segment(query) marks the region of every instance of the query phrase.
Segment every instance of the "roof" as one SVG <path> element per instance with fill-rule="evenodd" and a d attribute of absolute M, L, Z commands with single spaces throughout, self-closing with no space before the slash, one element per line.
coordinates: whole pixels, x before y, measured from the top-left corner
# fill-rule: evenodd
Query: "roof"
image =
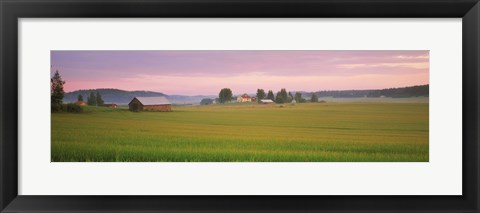
<path fill-rule="evenodd" d="M 272 103 L 274 102 L 270 99 L 262 99 L 259 101 L 268 103 Z"/>
<path fill-rule="evenodd" d="M 165 97 L 161 96 L 157 97 L 134 97 L 138 100 L 145 106 L 146 105 L 167 105 L 172 103 Z"/>
<path fill-rule="evenodd" d="M 249 95 L 245 94 L 240 97 L 244 98 L 251 98 Z"/>

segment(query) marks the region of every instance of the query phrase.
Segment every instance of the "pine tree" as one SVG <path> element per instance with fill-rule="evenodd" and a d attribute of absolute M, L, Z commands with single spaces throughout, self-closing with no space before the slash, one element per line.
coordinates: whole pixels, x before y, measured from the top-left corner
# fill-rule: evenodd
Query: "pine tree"
<path fill-rule="evenodd" d="M 83 103 L 84 99 L 83 101 L 83 97 L 80 93 L 77 98 L 78 101 L 82 101 Z"/>
<path fill-rule="evenodd" d="M 256 93 L 257 99 L 257 101 L 259 101 L 265 98 L 266 95 L 264 90 L 262 89 L 257 89 L 257 95 Z"/>
<path fill-rule="evenodd" d="M 280 91 L 278 92 L 277 92 L 275 100 L 276 103 L 285 103 L 284 99 L 283 99 Z"/>
<path fill-rule="evenodd" d="M 291 103 L 294 99 L 293 94 L 292 96 L 291 92 L 288 92 L 288 96 L 286 102 L 287 103 Z"/>
<path fill-rule="evenodd" d="M 62 107 L 61 106 L 63 102 L 63 98 L 65 93 L 63 87 L 65 83 L 62 79 L 58 71 L 59 70 L 57 70 L 54 75 L 51 79 L 51 107 L 52 111 L 60 111 Z"/>
<path fill-rule="evenodd" d="M 272 90 L 269 90 L 266 98 L 271 100 L 274 101 L 275 101 L 275 97 Z"/>
<path fill-rule="evenodd" d="M 281 91 L 277 92 L 277 97 L 276 95 L 275 102 L 278 103 L 288 103 L 288 100 L 289 96 L 285 88 L 282 88 Z"/>
<path fill-rule="evenodd" d="M 96 106 L 97 104 L 97 100 L 93 91 L 91 91 L 90 95 L 87 100 L 87 104 L 91 106 Z"/>
<path fill-rule="evenodd" d="M 97 106 L 101 106 L 105 103 L 104 102 L 99 92 L 97 90 L 96 97 L 96 104 Z"/>

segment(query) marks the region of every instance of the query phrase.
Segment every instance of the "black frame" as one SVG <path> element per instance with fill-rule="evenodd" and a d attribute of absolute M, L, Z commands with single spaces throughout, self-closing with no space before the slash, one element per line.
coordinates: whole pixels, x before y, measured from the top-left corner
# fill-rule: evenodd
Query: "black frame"
<path fill-rule="evenodd" d="M 480 5 L 477 0 L 256 0 L 120 0 L 116 1 L 104 0 L 0 0 L 1 29 L 0 48 L 1 81 L 0 94 L 0 212 L 78 212 L 91 211 L 114 212 L 118 211 L 139 212 L 188 212 L 232 211 L 269 212 L 274 211 L 319 212 L 480 212 L 479 163 L 479 99 L 480 19 Z M 18 120 L 18 78 L 17 74 L 18 52 L 18 18 L 50 18 L 83 17 L 99 18 L 110 17 L 210 17 L 219 18 L 242 17 L 348 17 L 352 18 L 361 17 L 381 18 L 390 17 L 435 18 L 454 17 L 463 18 L 463 89 L 463 196 L 19 196 L 17 192 L 18 180 L 18 150 L 17 146 Z"/>

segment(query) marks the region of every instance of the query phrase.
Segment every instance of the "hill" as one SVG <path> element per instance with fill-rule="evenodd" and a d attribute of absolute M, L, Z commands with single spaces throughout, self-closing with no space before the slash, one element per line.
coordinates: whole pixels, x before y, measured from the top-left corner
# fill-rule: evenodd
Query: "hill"
<path fill-rule="evenodd" d="M 166 96 L 165 94 L 157 92 L 145 91 L 128 91 L 116 89 L 90 89 L 88 90 L 79 90 L 71 92 L 65 94 L 63 101 L 68 103 L 77 101 L 77 98 L 80 93 L 83 97 L 85 101 L 86 101 L 91 92 L 99 92 L 101 95 L 105 103 L 128 104 L 135 96 L 144 97 Z"/>
<path fill-rule="evenodd" d="M 319 97 L 347 98 L 354 98 L 367 97 L 371 98 L 380 97 L 403 98 L 414 97 L 429 97 L 429 84 L 425 85 L 422 85 L 406 87 L 397 88 L 393 88 L 374 90 L 336 90 L 329 91 L 327 90 L 314 92 Z M 311 97 L 312 92 L 302 92 L 303 97 Z"/>
<path fill-rule="evenodd" d="M 193 96 L 171 95 L 167 95 L 163 93 L 158 92 L 146 91 L 128 91 L 116 89 L 100 89 L 79 90 L 71 92 L 65 93 L 63 101 L 67 103 L 75 102 L 80 93 L 83 97 L 85 102 L 91 91 L 95 93 L 98 91 L 101 95 L 105 103 L 114 103 L 122 105 L 128 104 L 134 97 L 147 97 L 164 96 L 168 98 L 173 104 L 196 104 L 200 103 L 201 99 L 206 98 L 216 98 L 213 96 Z"/>

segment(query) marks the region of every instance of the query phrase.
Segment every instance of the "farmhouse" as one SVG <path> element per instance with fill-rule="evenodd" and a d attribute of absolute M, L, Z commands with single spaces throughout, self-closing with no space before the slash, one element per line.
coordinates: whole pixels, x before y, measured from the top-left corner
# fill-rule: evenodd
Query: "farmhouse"
<path fill-rule="evenodd" d="M 252 102 L 252 98 L 248 95 L 246 94 L 244 94 L 242 95 L 237 98 L 237 102 Z"/>
<path fill-rule="evenodd" d="M 259 103 L 264 104 L 274 104 L 274 102 L 270 99 L 261 99 L 259 102 Z"/>
<path fill-rule="evenodd" d="M 171 102 L 166 99 L 165 97 L 161 96 L 159 97 L 134 97 L 131 102 L 130 100 L 129 106 L 129 110 L 132 111 L 171 111 Z"/>

